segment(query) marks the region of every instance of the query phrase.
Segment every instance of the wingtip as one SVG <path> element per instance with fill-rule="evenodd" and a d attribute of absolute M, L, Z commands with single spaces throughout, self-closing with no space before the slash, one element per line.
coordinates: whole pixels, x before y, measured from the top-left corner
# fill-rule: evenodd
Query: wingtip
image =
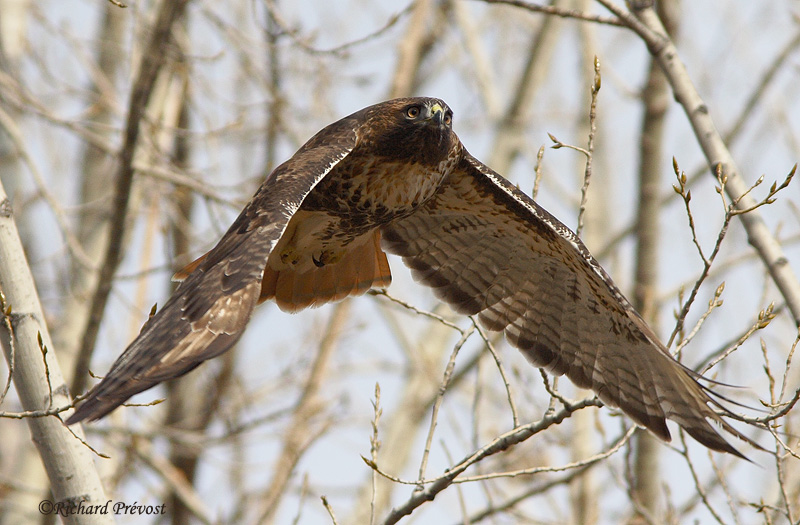
<path fill-rule="evenodd" d="M 77 409 L 72 415 L 66 419 L 65 424 L 68 426 L 83 422 L 83 421 L 88 419 L 88 414 L 81 413 Z"/>
<path fill-rule="evenodd" d="M 96 421 L 112 411 L 119 405 L 116 404 L 105 403 L 97 397 L 90 397 L 77 407 L 75 411 L 65 422 L 68 426 L 84 421 Z"/>
<path fill-rule="evenodd" d="M 751 459 L 746 456 L 721 436 L 717 435 L 717 439 L 710 441 L 702 437 L 697 435 L 688 429 L 686 429 L 687 431 L 697 442 L 711 450 L 724 453 L 728 453 L 750 463 L 754 463 Z M 761 448 L 757 445 L 754 446 Z"/>
<path fill-rule="evenodd" d="M 718 432 L 713 427 L 712 422 L 717 424 L 720 427 L 728 434 L 738 439 L 753 448 L 760 451 L 769 452 L 753 440 L 733 427 L 718 414 L 716 414 L 706 420 L 707 428 L 690 428 L 684 427 L 684 430 L 698 442 L 708 448 L 715 451 L 731 454 L 750 463 L 758 464 L 746 456 L 730 443 Z"/>
<path fill-rule="evenodd" d="M 72 414 L 67 418 L 65 422 L 68 426 L 84 421 L 88 422 L 100 420 L 120 406 L 136 392 L 132 393 L 125 391 L 109 391 L 107 383 L 107 378 L 105 378 L 88 392 Z"/>

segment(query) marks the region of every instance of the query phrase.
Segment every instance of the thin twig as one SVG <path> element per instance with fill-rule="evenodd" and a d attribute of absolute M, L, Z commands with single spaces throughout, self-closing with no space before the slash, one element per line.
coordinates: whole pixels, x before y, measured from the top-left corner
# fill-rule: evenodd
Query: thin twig
<path fill-rule="evenodd" d="M 333 509 L 328 500 L 326 496 L 322 495 L 321 498 L 322 503 L 328 514 L 331 520 L 334 525 L 339 525 L 337 520 Z"/>
<path fill-rule="evenodd" d="M 587 398 L 579 402 L 567 407 L 554 414 L 546 416 L 538 421 L 514 429 L 496 438 L 489 444 L 473 452 L 459 463 L 453 466 L 442 476 L 429 480 L 422 480 L 423 484 L 428 485 L 422 490 L 416 490 L 406 502 L 394 508 L 384 521 L 384 525 L 390 525 L 396 523 L 424 503 L 431 500 L 439 493 L 451 485 L 458 476 L 472 465 L 484 458 L 503 451 L 551 427 L 560 423 L 576 411 L 591 406 L 603 406 L 597 398 Z M 412 481 L 404 481 L 398 478 L 379 472 L 383 476 L 399 483 L 419 485 L 420 480 Z M 362 458 L 372 469 L 378 466 L 370 463 L 366 458 Z"/>
<path fill-rule="evenodd" d="M 506 373 L 501 359 L 493 344 L 485 333 L 482 327 L 472 318 L 473 325 L 486 345 L 494 360 L 503 381 L 508 401 L 512 415 L 512 428 L 515 428 L 519 426 L 519 421 L 518 412 L 511 389 L 511 386 Z"/>
<path fill-rule="evenodd" d="M 9 355 L 7 360 L 8 374 L 0 400 L 0 406 L 3 404 L 11 386 L 15 366 L 16 356 L 16 338 L 11 321 L 12 305 L 8 304 L 5 295 L 0 288 L 0 316 L 2 316 L 3 324 L 6 331 L 9 335 L 8 339 L 9 343 Z"/>
<path fill-rule="evenodd" d="M 690 206 L 691 193 L 686 186 L 686 175 L 678 167 L 677 161 L 673 157 L 673 166 L 678 182 L 673 188 L 682 198 L 685 206 L 694 244 L 703 263 L 703 269 L 676 318 L 677 322 L 666 344 L 669 349 L 677 334 L 682 331 L 686 317 L 698 294 L 700 288 L 708 276 L 713 262 L 720 250 L 723 241 L 727 233 L 732 215 L 730 211 L 733 205 L 729 205 L 712 251 L 708 258 L 703 252 L 702 247 L 698 241 Z M 720 173 L 720 182 L 724 185 L 725 178 Z"/>
<path fill-rule="evenodd" d="M 597 463 L 593 463 L 570 471 L 569 470 L 567 475 L 536 485 L 513 497 L 499 504 L 490 504 L 489 507 L 479 512 L 468 517 L 468 523 L 472 524 L 480 522 L 491 516 L 514 509 L 518 504 L 536 495 L 545 493 L 554 488 L 568 486 L 572 481 L 585 474 L 588 470 L 597 465 Z M 459 522 L 460 525 L 464 522 Z"/>
<path fill-rule="evenodd" d="M 39 410 L 16 412 L 10 412 L 4 411 L 0 412 L 0 418 L 16 419 L 37 418 L 53 416 L 69 410 L 74 407 L 70 405 L 57 408 L 51 408 Z"/>
<path fill-rule="evenodd" d="M 300 49 L 312 55 L 340 55 L 350 48 L 370 41 L 380 36 L 396 25 L 402 18 L 410 12 L 416 2 L 411 2 L 398 12 L 388 17 L 384 25 L 373 31 L 363 36 L 336 46 L 325 49 L 320 49 L 315 47 L 299 36 L 299 31 L 290 27 L 290 25 L 280 14 L 273 0 L 267 0 L 264 2 L 269 14 L 269 16 L 280 29 L 282 33 L 288 35 L 298 47 Z"/>
<path fill-rule="evenodd" d="M 546 413 L 552 414 L 555 410 L 555 401 L 559 402 L 564 406 L 570 406 L 574 403 L 571 402 L 559 393 L 555 381 L 559 377 L 553 377 L 554 385 L 551 386 L 550 380 L 545 369 L 539 368 L 540 375 L 542 379 L 546 392 L 551 396 L 551 400 Z"/>
<path fill-rule="evenodd" d="M 700 371 L 701 376 L 709 370 L 728 357 L 732 353 L 742 346 L 748 338 L 754 333 L 759 330 L 766 328 L 776 315 L 773 311 L 774 305 L 770 304 L 766 309 L 760 311 L 755 322 L 748 328 L 748 330 L 731 345 L 718 354 L 715 358 L 710 360 Z"/>
<path fill-rule="evenodd" d="M 438 423 L 438 414 L 446 391 L 450 382 L 455 365 L 456 358 L 460 350 L 474 331 L 474 325 L 464 331 L 461 338 L 457 341 L 453 348 L 440 385 L 438 393 L 433 405 L 431 420 L 419 470 L 420 489 L 422 486 L 422 480 L 424 479 L 433 439 L 435 429 Z"/>
<path fill-rule="evenodd" d="M 519 0 L 482 0 L 488 4 L 504 4 L 513 6 L 533 12 L 557 16 L 563 18 L 568 18 L 606 25 L 624 27 L 625 25 L 619 18 L 613 17 L 606 17 L 598 15 L 591 15 L 575 9 L 567 9 L 555 6 L 543 6 Z"/>
<path fill-rule="evenodd" d="M 579 209 L 577 227 L 575 233 L 580 237 L 583 228 L 589 187 L 592 173 L 592 168 L 594 148 L 594 139 L 596 131 L 596 117 L 597 97 L 601 86 L 600 61 L 596 55 L 594 58 L 594 80 L 591 87 L 591 100 L 589 118 L 589 126 L 590 124 L 586 153 L 586 162 L 585 169 L 581 191 L 581 197 Z"/>
<path fill-rule="evenodd" d="M 794 354 L 800 342 L 800 329 L 798 332 L 792 345 L 787 355 L 785 363 L 784 372 L 780 393 L 778 398 L 783 399 L 785 395 L 788 384 L 790 371 Z"/>
<path fill-rule="evenodd" d="M 681 339 L 672 352 L 673 356 L 679 356 L 683 348 L 693 339 L 707 319 L 715 309 L 722 306 L 723 302 L 720 298 L 724 289 L 725 284 L 723 281 L 716 289 L 713 297 L 709 300 L 707 309 L 701 316 L 687 335 L 681 335 Z"/>
<path fill-rule="evenodd" d="M 684 457 L 692 477 L 697 492 L 706 508 L 720 525 L 725 525 L 724 521 L 711 504 L 709 500 L 704 486 L 699 479 L 699 477 L 694 465 L 688 453 L 688 450 L 685 439 L 685 434 L 681 428 L 679 436 L 682 446 L 682 450 L 678 450 Z"/>
<path fill-rule="evenodd" d="M 501 478 L 512 478 L 522 476 L 528 476 L 545 473 L 562 472 L 588 466 L 608 458 L 616 453 L 630 440 L 637 428 L 634 424 L 630 428 L 607 449 L 602 452 L 598 453 L 586 458 L 557 466 L 534 467 L 505 472 L 498 472 L 487 474 L 473 476 L 463 477 L 454 480 L 454 483 L 466 483 Z"/>
<path fill-rule="evenodd" d="M 724 474 L 715 461 L 709 450 L 709 460 L 716 477 L 718 483 L 726 497 L 727 504 L 736 524 L 738 525 L 740 522 L 733 496 L 726 480 L 728 476 Z"/>
<path fill-rule="evenodd" d="M 372 461 L 377 465 L 378 459 L 378 453 L 381 444 L 379 440 L 379 423 L 382 412 L 380 404 L 380 386 L 376 381 L 375 388 L 375 399 L 373 403 L 373 416 L 372 427 L 373 431 L 370 440 L 370 452 Z M 377 481 L 378 475 L 374 470 L 372 473 L 372 496 L 370 502 L 370 525 L 374 525 L 375 521 L 375 506 L 377 491 Z"/>
<path fill-rule="evenodd" d="M 532 191 L 532 197 L 535 201 L 538 194 L 540 184 L 542 176 L 542 162 L 545 149 L 544 146 L 540 146 L 536 157 L 537 161 L 534 170 L 535 176 L 534 183 Z"/>
<path fill-rule="evenodd" d="M 454 471 L 462 472 L 469 467 L 487 457 L 503 451 L 529 438 L 534 435 L 560 423 L 574 412 L 591 406 L 598 407 L 604 406 L 597 397 L 587 397 L 562 409 L 559 413 L 550 414 L 537 421 L 512 429 L 496 438 L 491 442 L 476 450 L 456 464 L 447 469 L 444 474 L 434 478 L 412 480 L 404 479 L 386 472 L 370 460 L 362 456 L 362 460 L 371 468 L 376 470 L 380 475 L 396 483 L 406 485 L 428 485 L 433 486 L 444 481 L 455 484 L 457 476 L 453 476 Z"/>
<path fill-rule="evenodd" d="M 372 289 L 367 292 L 368 294 L 378 296 L 383 296 L 395 303 L 413 312 L 435 320 L 445 325 L 456 330 L 463 335 L 465 330 L 455 324 L 432 312 L 428 311 L 422 310 L 411 304 L 395 297 L 389 294 L 386 290 L 380 289 Z"/>
<path fill-rule="evenodd" d="M 40 330 L 37 334 L 37 343 L 41 353 L 45 377 L 48 389 L 48 409 L 53 407 L 53 390 L 51 381 L 49 365 L 47 358 L 48 350 L 46 345 L 43 341 Z"/>
<path fill-rule="evenodd" d="M 687 187 L 687 178 L 685 174 L 678 166 L 677 162 L 673 157 L 673 166 L 678 183 L 672 186 L 674 190 L 683 200 L 692 236 L 693 242 L 703 263 L 703 269 L 677 316 L 676 325 L 667 343 L 667 347 L 671 346 L 676 336 L 682 329 L 687 315 L 698 294 L 700 287 L 709 275 L 712 265 L 720 251 L 722 243 L 727 233 L 732 217 L 744 213 L 750 213 L 763 205 L 772 204 L 775 200 L 775 195 L 787 187 L 796 173 L 796 164 L 790 171 L 780 185 L 773 183 L 767 195 L 761 200 L 744 209 L 740 208 L 740 202 L 757 186 L 763 181 L 763 176 L 728 204 L 725 200 L 725 189 L 729 180 L 728 176 L 723 173 L 721 167 L 717 165 L 716 174 L 719 185 L 716 189 L 725 206 L 725 215 L 713 249 L 709 256 L 705 255 L 697 237 L 690 205 L 691 197 L 691 192 Z"/>

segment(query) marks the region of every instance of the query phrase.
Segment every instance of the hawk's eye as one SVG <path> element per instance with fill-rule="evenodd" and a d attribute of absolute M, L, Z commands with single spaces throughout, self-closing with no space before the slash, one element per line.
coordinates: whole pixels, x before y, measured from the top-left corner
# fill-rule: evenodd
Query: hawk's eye
<path fill-rule="evenodd" d="M 418 106 L 410 106 L 406 111 L 406 116 L 409 118 L 413 119 L 418 117 L 420 113 L 420 107 Z"/>
<path fill-rule="evenodd" d="M 452 113 L 448 111 L 449 112 L 445 113 L 443 121 L 445 125 L 449 126 L 452 122 Z"/>

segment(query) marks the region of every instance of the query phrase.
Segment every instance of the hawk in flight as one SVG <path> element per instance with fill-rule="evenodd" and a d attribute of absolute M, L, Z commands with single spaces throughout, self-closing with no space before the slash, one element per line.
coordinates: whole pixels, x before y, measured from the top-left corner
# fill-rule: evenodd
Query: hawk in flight
<path fill-rule="evenodd" d="M 531 363 L 557 375 L 566 374 L 576 385 L 593 390 L 605 404 L 618 408 L 664 441 L 671 439 L 665 420 L 672 419 L 707 448 L 741 456 L 709 422 L 750 443 L 714 410 L 730 415 L 697 380 L 701 378 L 675 360 L 578 238 L 568 228 L 513 185 L 469 154 L 452 129 L 452 110 L 441 100 L 433 98 L 402 98 L 369 106 L 324 128 L 271 173 L 215 247 L 175 275 L 184 280 L 91 392 L 66 423 L 100 419 L 135 394 L 187 372 L 230 348 L 240 338 L 257 303 L 274 298 L 281 310 L 292 312 L 390 285 L 391 275 L 385 252 L 401 256 L 415 278 L 460 314 L 475 315 L 486 330 L 503 331 L 511 344 L 520 349 Z"/>

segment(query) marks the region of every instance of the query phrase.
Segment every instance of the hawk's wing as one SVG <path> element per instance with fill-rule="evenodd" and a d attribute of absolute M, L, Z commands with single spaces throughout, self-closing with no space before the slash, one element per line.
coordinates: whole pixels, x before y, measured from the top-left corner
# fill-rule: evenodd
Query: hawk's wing
<path fill-rule="evenodd" d="M 312 138 L 288 161 L 271 173 L 218 244 L 206 255 L 180 285 L 161 310 L 144 325 L 141 332 L 116 361 L 104 379 L 92 389 L 86 400 L 66 422 L 70 424 L 86 419 L 97 420 L 132 396 L 165 380 L 180 376 L 207 360 L 224 352 L 239 339 L 261 294 L 262 279 L 267 258 L 283 233 L 289 221 L 309 192 L 336 164 L 346 157 L 356 144 L 360 113 L 356 113 L 325 128 Z"/>
<path fill-rule="evenodd" d="M 751 442 L 716 415 L 708 403 L 715 403 L 689 370 L 675 361 L 573 232 L 502 177 L 464 151 L 464 158 L 430 201 L 407 218 L 394 222 L 383 228 L 383 248 L 402 257 L 416 279 L 433 288 L 434 293 L 461 314 L 475 315 L 488 330 L 504 331 L 510 343 L 519 348 L 532 363 L 557 375 L 565 374 L 578 386 L 592 389 L 604 403 L 619 408 L 665 441 L 671 438 L 664 418 L 673 419 L 704 446 L 741 456 L 706 420 L 711 419 L 731 434 Z"/>

